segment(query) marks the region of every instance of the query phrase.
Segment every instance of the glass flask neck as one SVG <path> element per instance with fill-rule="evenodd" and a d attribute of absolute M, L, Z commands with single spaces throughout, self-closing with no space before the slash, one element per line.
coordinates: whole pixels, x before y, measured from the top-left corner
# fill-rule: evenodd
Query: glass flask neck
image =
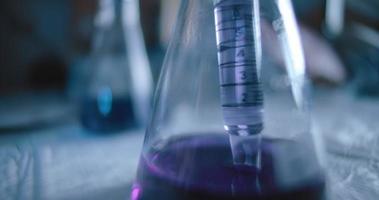
<path fill-rule="evenodd" d="M 115 24 L 124 25 L 135 25 L 139 23 L 139 8 L 138 1 L 134 0 L 99 0 L 99 8 L 95 20 L 95 24 L 96 28 L 108 28 Z"/>
<path fill-rule="evenodd" d="M 93 40 L 93 53 L 105 55 L 109 53 L 125 52 L 125 46 L 126 38 L 134 32 L 138 31 L 139 21 L 139 8 L 138 1 L 134 0 L 99 0 L 99 8 L 97 13 L 95 17 L 95 32 Z"/>

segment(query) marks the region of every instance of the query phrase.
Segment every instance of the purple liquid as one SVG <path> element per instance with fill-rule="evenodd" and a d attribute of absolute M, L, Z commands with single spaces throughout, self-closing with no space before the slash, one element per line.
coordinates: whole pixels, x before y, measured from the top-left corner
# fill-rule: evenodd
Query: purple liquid
<path fill-rule="evenodd" d="M 259 170 L 251 166 L 239 166 L 233 165 L 232 156 L 227 135 L 213 134 L 207 135 L 189 136 L 174 139 L 163 145 L 165 147 L 152 150 L 146 155 L 147 159 L 142 158 L 139 167 L 138 177 L 132 192 L 131 200 L 246 200 L 320 200 L 324 198 L 325 179 L 322 172 L 316 174 L 290 187 L 284 187 L 279 180 L 277 172 L 274 170 L 275 162 L 275 148 L 279 147 L 282 148 L 290 147 L 291 149 L 301 151 L 300 146 L 293 142 L 285 140 L 274 140 L 264 139 L 262 142 L 262 168 Z M 295 170 L 302 170 L 303 164 Z"/>
<path fill-rule="evenodd" d="M 129 98 L 116 98 L 112 100 L 110 108 L 107 113 L 101 112 L 98 101 L 95 99 L 88 99 L 83 101 L 80 113 L 80 117 L 82 125 L 87 129 L 96 132 L 111 132 L 120 131 L 137 125 L 137 123 L 133 109 L 132 102 Z"/>

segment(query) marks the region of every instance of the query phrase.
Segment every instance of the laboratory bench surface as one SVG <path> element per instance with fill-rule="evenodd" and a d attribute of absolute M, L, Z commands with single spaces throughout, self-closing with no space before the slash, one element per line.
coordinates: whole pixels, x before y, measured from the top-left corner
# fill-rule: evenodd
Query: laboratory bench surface
<path fill-rule="evenodd" d="M 75 200 L 88 199 L 95 200 L 100 199 L 127 200 L 137 166 L 144 135 L 144 130 L 130 130 L 122 133 L 105 135 L 95 134 L 84 131 L 72 115 L 71 107 L 59 98 L 50 95 L 40 96 L 27 99 L 32 103 L 27 103 L 22 106 L 16 105 L 19 98 L 13 99 L 0 100 L 0 200 Z M 324 160 L 327 167 L 330 200 L 377 200 L 379 196 L 379 125 L 378 121 L 379 111 L 379 99 L 359 98 L 352 97 L 350 93 L 345 91 L 317 91 L 313 103 L 314 132 L 322 134 L 326 152 Z M 21 128 L 12 128 L 12 120 L 25 125 Z"/>

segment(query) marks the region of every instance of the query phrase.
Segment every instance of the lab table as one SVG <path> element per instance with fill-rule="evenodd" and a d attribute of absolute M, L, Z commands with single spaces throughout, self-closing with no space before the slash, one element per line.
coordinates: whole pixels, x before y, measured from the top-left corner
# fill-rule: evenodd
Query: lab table
<path fill-rule="evenodd" d="M 26 99 L 33 103 L 17 106 L 20 98 L 0 100 L 0 131 L 0 200 L 74 200 L 89 199 L 94 200 L 101 199 L 124 200 L 128 199 L 138 162 L 144 136 L 144 129 L 134 129 L 115 134 L 94 134 L 83 129 L 76 118 L 75 109 L 62 99 L 53 95 L 40 95 Z M 313 131 L 323 137 L 319 143 L 327 150 L 322 154 L 328 177 L 328 186 L 329 200 L 379 200 L 379 100 L 371 98 L 356 98 L 347 91 L 337 91 L 321 90 L 315 92 L 313 103 Z M 24 124 L 23 128 L 12 128 L 12 119 Z M 13 106 L 19 108 L 10 110 Z M 12 103 L 16 105 L 3 105 Z"/>

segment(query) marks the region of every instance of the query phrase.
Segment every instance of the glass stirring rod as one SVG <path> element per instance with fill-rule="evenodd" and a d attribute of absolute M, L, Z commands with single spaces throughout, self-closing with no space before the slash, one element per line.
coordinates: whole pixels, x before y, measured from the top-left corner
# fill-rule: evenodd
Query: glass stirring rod
<path fill-rule="evenodd" d="M 218 51 L 218 58 L 222 108 L 224 120 L 224 126 L 230 137 L 230 141 L 233 157 L 234 164 L 254 166 L 261 169 L 261 153 L 260 149 L 261 137 L 261 133 L 263 129 L 263 93 L 259 78 L 259 73 L 262 55 L 261 50 L 259 12 L 259 0 L 214 0 L 214 9 L 216 28 L 216 32 Z"/>

